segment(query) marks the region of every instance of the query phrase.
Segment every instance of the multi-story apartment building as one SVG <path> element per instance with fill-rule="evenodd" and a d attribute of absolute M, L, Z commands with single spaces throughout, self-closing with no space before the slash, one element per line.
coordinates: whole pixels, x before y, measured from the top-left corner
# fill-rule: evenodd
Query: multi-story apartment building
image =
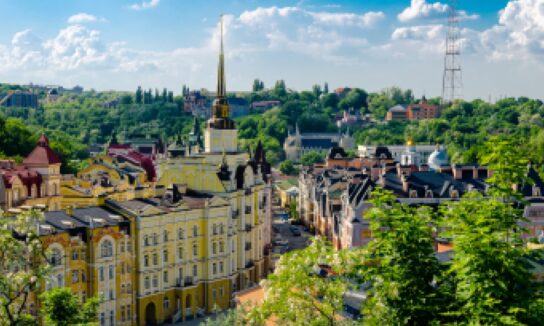
<path fill-rule="evenodd" d="M 144 169 L 139 166 L 127 161 L 119 162 L 118 159 L 103 155 L 92 158 L 88 167 L 78 172 L 76 176 L 70 175 L 64 175 L 61 184 L 62 204 L 62 208 L 74 207 L 99 206 L 104 205 L 106 199 L 110 199 L 120 201 L 131 200 L 137 198 L 149 198 L 155 196 L 155 191 L 154 182 L 148 180 L 148 175 Z"/>
<path fill-rule="evenodd" d="M 35 206 L 52 210 L 60 209 L 61 205 L 60 186 L 61 176 L 60 172 L 61 160 L 49 146 L 49 142 L 46 136 L 42 134 L 39 139 L 36 148 L 24 159 L 22 164 L 18 165 L 14 161 L 6 160 L 0 161 L 0 204 L 0 209 L 6 211 L 26 206 Z"/>
<path fill-rule="evenodd" d="M 100 325 L 135 325 L 137 318 L 137 313 L 135 309 L 136 297 L 133 287 L 134 281 L 134 267 L 135 253 L 129 220 L 117 215 L 110 209 L 98 207 L 89 207 L 74 210 L 45 212 L 45 221 L 38 226 L 39 234 L 46 250 L 51 268 L 50 276 L 42 290 L 47 290 L 57 287 L 68 287 L 84 302 L 88 297 L 98 296 L 102 299 L 99 309 L 99 319 Z M 29 312 L 35 313 L 40 304 L 35 295 L 29 302 Z"/>
<path fill-rule="evenodd" d="M 486 180 L 492 173 L 487 167 L 478 165 L 451 165 L 446 162 L 441 148 L 437 148 L 429 157 L 427 164 L 407 165 L 391 160 L 391 154 L 381 148 L 377 148 L 381 153 L 376 153 L 367 158 L 355 159 L 362 168 L 355 168 L 356 164 L 344 165 L 336 165 L 316 166 L 302 171 L 299 180 L 300 193 L 299 198 L 300 215 L 305 223 L 330 240 L 336 248 L 348 248 L 366 245 L 372 238 L 369 221 L 365 219 L 366 212 L 371 206 L 368 200 L 372 190 L 378 186 L 393 192 L 399 202 L 411 205 L 425 205 L 436 206 L 445 202 L 457 200 L 467 192 L 476 191 L 486 194 L 487 189 Z M 541 224 L 544 219 L 544 198 L 542 194 L 544 184 L 534 169 L 528 167 L 527 176 L 533 184 L 513 185 L 520 190 L 526 201 L 524 214 L 528 221 L 522 223 L 528 231 L 523 238 L 537 237 L 544 239 L 544 229 Z M 337 154 L 343 152 L 336 150 Z"/>

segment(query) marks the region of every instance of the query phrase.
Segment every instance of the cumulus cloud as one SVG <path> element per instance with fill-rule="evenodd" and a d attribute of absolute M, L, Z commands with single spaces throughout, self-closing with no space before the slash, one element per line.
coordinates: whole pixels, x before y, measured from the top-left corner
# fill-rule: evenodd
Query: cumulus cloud
<path fill-rule="evenodd" d="M 148 1 L 144 1 L 140 3 L 133 4 L 129 6 L 129 9 L 138 11 L 148 9 L 153 8 L 159 5 L 160 1 L 161 0 L 152 0 Z"/>
<path fill-rule="evenodd" d="M 84 23 L 95 22 L 99 20 L 96 16 L 90 14 L 84 13 L 79 13 L 69 17 L 67 21 L 70 24 L 80 24 Z"/>
<path fill-rule="evenodd" d="M 491 53 L 491 57 L 495 59 L 535 59 L 541 61 L 544 57 L 544 0 L 511 0 L 499 14 L 499 23 L 482 33 L 482 43 L 487 50 Z"/>
<path fill-rule="evenodd" d="M 446 16 L 449 9 L 449 5 L 438 2 L 432 3 L 427 3 L 426 0 L 411 0 L 410 6 L 404 9 L 397 17 L 399 21 L 403 22 L 407 22 L 420 19 L 432 19 L 441 18 Z M 477 19 L 480 17 L 474 14 L 470 15 L 465 12 L 467 11 L 458 10 L 459 19 L 466 20 Z"/>

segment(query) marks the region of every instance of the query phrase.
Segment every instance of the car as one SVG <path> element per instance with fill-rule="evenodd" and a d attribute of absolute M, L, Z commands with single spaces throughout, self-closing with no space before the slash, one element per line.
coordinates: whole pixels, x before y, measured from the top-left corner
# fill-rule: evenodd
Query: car
<path fill-rule="evenodd" d="M 273 242 L 273 245 L 278 246 L 285 246 L 289 244 L 288 240 L 279 239 L 275 239 L 271 242 Z"/>
<path fill-rule="evenodd" d="M 295 226 L 293 226 L 293 225 L 289 227 L 290 232 L 295 236 L 301 236 L 301 232 L 299 228 Z"/>

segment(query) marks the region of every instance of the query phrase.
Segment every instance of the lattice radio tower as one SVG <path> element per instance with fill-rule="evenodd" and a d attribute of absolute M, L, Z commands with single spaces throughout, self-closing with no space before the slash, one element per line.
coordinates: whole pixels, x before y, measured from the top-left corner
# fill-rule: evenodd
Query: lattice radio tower
<path fill-rule="evenodd" d="M 459 26 L 459 20 L 457 12 L 457 0 L 450 0 L 448 6 L 448 28 L 446 40 L 446 45 L 444 63 L 442 99 L 442 104 L 450 103 L 461 97 L 462 85 L 462 74 L 460 62 Z"/>

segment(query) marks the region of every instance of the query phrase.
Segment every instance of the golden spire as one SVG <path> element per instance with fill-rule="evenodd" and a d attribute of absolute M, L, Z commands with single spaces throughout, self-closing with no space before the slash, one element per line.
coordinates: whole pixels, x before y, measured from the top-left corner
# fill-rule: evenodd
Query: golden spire
<path fill-rule="evenodd" d="M 220 48 L 219 61 L 218 70 L 217 93 L 217 98 L 226 98 L 226 84 L 225 80 L 224 61 L 223 35 L 223 16 L 221 13 L 220 20 Z"/>

